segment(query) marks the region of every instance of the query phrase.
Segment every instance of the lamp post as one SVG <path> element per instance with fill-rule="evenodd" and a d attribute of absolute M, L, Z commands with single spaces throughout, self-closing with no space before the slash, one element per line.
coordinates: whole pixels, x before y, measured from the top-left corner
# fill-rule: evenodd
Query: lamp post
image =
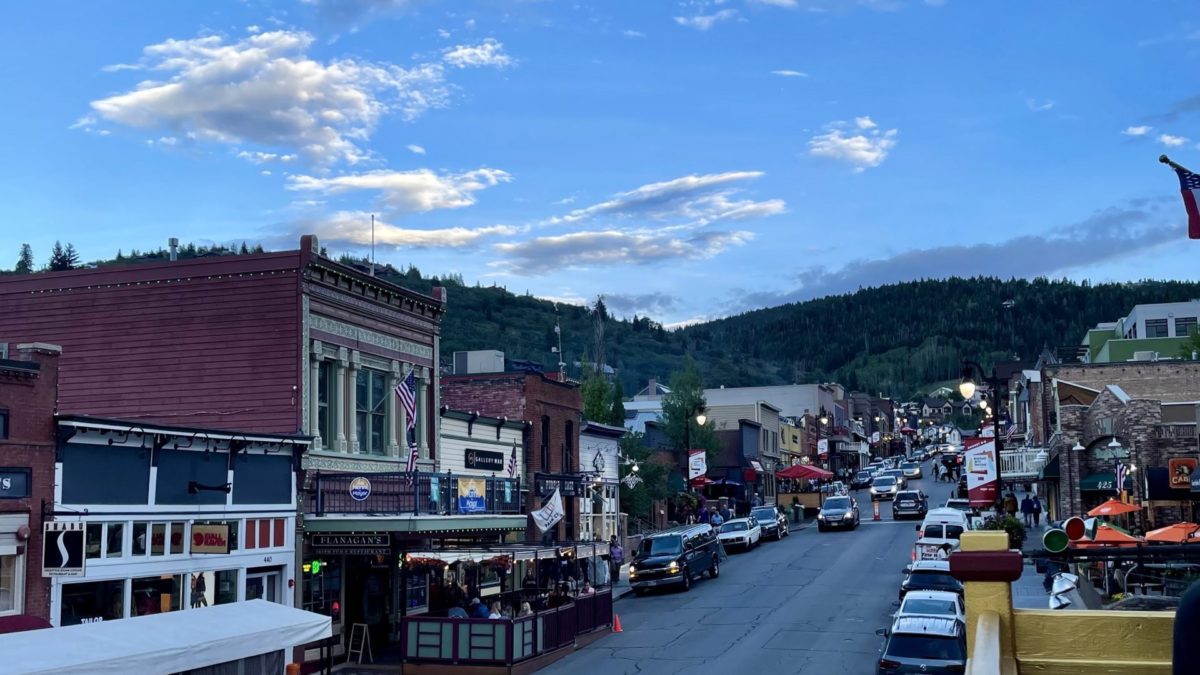
<path fill-rule="evenodd" d="M 968 360 L 963 360 L 962 379 L 959 385 L 959 391 L 965 400 L 971 399 L 976 392 L 975 373 L 979 379 L 991 387 L 991 393 L 995 400 L 995 410 L 990 411 L 992 416 L 992 422 L 996 452 L 996 464 L 997 486 L 999 493 L 1003 494 L 1003 481 L 1001 455 L 1003 444 L 999 421 L 1001 410 L 1001 401 L 1008 397 L 1005 392 L 1007 383 L 997 376 L 994 368 L 990 376 L 986 375 L 982 366 L 976 362 Z M 982 407 L 987 411 L 987 402 L 985 397 Z"/>
<path fill-rule="evenodd" d="M 696 403 L 690 407 L 685 418 L 684 433 L 685 455 L 685 475 L 687 475 L 687 488 L 688 492 L 694 492 L 694 488 L 691 484 L 690 469 L 690 457 L 691 453 L 690 432 L 691 423 L 694 419 L 697 424 L 702 427 L 707 421 L 704 411 L 705 409 L 703 403 Z"/>

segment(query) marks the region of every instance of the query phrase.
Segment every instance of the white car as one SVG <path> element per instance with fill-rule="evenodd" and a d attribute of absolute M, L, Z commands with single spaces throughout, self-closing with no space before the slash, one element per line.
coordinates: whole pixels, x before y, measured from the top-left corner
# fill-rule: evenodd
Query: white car
<path fill-rule="evenodd" d="M 722 523 L 718 536 L 721 544 L 727 548 L 735 547 L 747 550 L 757 545 L 761 540 L 761 527 L 755 518 L 736 518 Z"/>
<path fill-rule="evenodd" d="M 954 619 L 965 624 L 965 608 L 962 596 L 956 593 L 947 591 L 914 591 L 905 595 L 899 609 L 894 616 L 894 620 L 909 616 L 925 616 Z"/>

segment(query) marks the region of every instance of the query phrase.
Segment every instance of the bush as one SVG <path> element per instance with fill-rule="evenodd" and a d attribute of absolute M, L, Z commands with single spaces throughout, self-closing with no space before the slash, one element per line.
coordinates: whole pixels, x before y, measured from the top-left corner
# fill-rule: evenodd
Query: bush
<path fill-rule="evenodd" d="M 1026 533 L 1023 523 L 1014 516 L 1006 516 L 999 520 L 991 519 L 987 520 L 981 529 L 986 530 L 997 531 L 1002 530 L 1008 533 L 1010 549 L 1021 549 L 1026 539 Z"/>

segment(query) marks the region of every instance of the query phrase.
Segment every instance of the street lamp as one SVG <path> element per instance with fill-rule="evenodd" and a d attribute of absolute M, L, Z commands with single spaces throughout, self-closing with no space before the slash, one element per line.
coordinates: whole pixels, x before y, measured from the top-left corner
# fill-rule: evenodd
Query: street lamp
<path fill-rule="evenodd" d="M 994 368 L 990 376 L 986 375 L 982 366 L 976 362 L 968 360 L 963 360 L 962 376 L 959 386 L 959 392 L 966 399 L 973 397 L 977 389 L 975 381 L 977 373 L 979 379 L 989 385 L 991 394 L 995 400 L 997 408 L 993 411 L 988 408 L 986 395 L 983 404 L 985 412 L 991 413 L 996 455 L 997 486 L 999 491 L 1003 493 L 1003 483 L 1001 454 L 1003 447 L 1003 441 L 1000 429 L 1000 422 L 1001 402 L 1007 398 L 1006 387 L 1007 383 L 998 377 Z"/>

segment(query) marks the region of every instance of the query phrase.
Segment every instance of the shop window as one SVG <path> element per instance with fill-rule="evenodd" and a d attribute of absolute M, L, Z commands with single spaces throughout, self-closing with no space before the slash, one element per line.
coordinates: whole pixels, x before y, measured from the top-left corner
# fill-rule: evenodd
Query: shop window
<path fill-rule="evenodd" d="M 151 577 L 136 578 L 132 580 L 132 592 L 133 616 L 140 616 L 177 611 L 181 608 L 182 575 L 163 575 Z"/>
<path fill-rule="evenodd" d="M 147 550 L 147 541 L 149 524 L 145 522 L 134 522 L 132 532 L 132 555 L 137 556 L 142 556 L 146 554 Z"/>
<path fill-rule="evenodd" d="M 170 524 L 170 551 L 172 555 L 182 555 L 184 551 L 185 529 L 184 523 L 180 522 Z"/>
<path fill-rule="evenodd" d="M 409 571 L 407 594 L 407 610 L 409 613 L 426 609 L 429 601 L 429 592 L 430 574 L 428 570 L 422 571 Z"/>
<path fill-rule="evenodd" d="M 224 570 L 220 571 L 206 571 L 190 575 L 190 607 L 194 608 L 231 603 L 237 601 L 238 575 L 238 570 Z"/>
<path fill-rule="evenodd" d="M 92 582 L 64 584 L 61 591 L 62 605 L 59 625 L 66 626 L 124 618 L 124 579 Z"/>
<path fill-rule="evenodd" d="M 302 605 L 305 610 L 329 616 L 332 614 L 332 606 L 334 602 L 340 602 L 342 575 L 342 557 L 325 558 L 321 557 L 305 558 L 303 569 Z"/>
<path fill-rule="evenodd" d="M 17 572 L 20 565 L 20 558 L 15 555 L 1 555 L 0 560 L 0 615 L 20 613 L 23 596 L 22 575 Z"/>
<path fill-rule="evenodd" d="M 357 371 L 356 382 L 357 389 L 356 402 L 356 413 L 357 433 L 361 451 L 366 454 L 383 455 L 386 451 L 385 431 L 386 421 L 386 374 L 380 371 L 363 368 Z"/>
<path fill-rule="evenodd" d="M 103 523 L 89 523 L 86 525 L 85 546 L 85 557 L 88 559 L 98 559 L 102 557 L 103 551 Z"/>
<path fill-rule="evenodd" d="M 322 360 L 318 366 L 318 380 L 316 384 L 317 394 L 317 428 L 323 444 L 327 448 L 332 447 L 333 438 L 332 415 L 334 396 L 333 381 L 333 362 L 329 360 Z"/>
<path fill-rule="evenodd" d="M 119 522 L 106 523 L 106 546 L 105 557 L 110 558 L 118 558 L 123 556 L 124 546 L 124 529 L 125 523 Z"/>
<path fill-rule="evenodd" d="M 150 552 L 152 556 L 161 556 L 165 554 L 166 550 L 167 523 L 153 523 L 151 526 L 151 545 Z"/>

